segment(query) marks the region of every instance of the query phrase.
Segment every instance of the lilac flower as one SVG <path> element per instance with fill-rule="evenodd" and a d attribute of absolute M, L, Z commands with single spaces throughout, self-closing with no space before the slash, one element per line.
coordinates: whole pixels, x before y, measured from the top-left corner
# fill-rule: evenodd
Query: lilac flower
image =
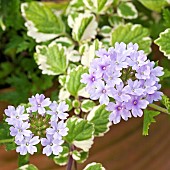
<path fill-rule="evenodd" d="M 15 108 L 12 106 L 8 106 L 8 109 L 4 109 L 6 110 L 4 111 L 7 116 L 9 116 L 9 118 L 5 118 L 7 119 L 4 121 L 8 122 L 9 125 L 14 125 L 18 122 L 20 121 L 24 121 L 28 120 L 29 116 L 29 114 L 24 114 L 25 110 L 24 106 L 18 106 L 15 111 Z"/>
<path fill-rule="evenodd" d="M 150 77 L 150 71 L 151 73 L 150 67 L 146 64 L 142 66 L 137 69 L 137 73 L 135 74 L 136 78 L 141 79 L 149 79 Z"/>
<path fill-rule="evenodd" d="M 95 89 L 91 89 L 90 94 L 90 98 L 94 100 L 100 99 L 99 100 L 100 104 L 108 104 L 109 102 L 109 96 L 112 96 L 111 91 L 112 89 L 107 85 L 105 85 L 103 81 L 99 81 L 101 82 L 97 84 Z"/>
<path fill-rule="evenodd" d="M 82 75 L 82 77 L 81 82 L 88 85 L 85 87 L 88 89 L 89 87 L 89 89 L 96 84 L 101 77 L 102 75 L 97 74 L 97 72 L 93 72 L 89 74 L 86 73 Z"/>
<path fill-rule="evenodd" d="M 140 118 L 143 114 L 143 113 L 142 109 L 146 109 L 146 108 L 149 103 L 147 100 L 143 99 L 140 98 L 142 97 L 135 96 L 131 96 L 131 100 L 126 103 L 125 104 L 125 105 L 128 110 L 131 110 L 133 116 L 135 117 L 139 116 Z"/>
<path fill-rule="evenodd" d="M 63 120 L 65 120 L 69 115 L 69 114 L 65 112 L 68 111 L 68 106 L 65 102 L 61 102 L 60 101 L 59 106 L 55 100 L 49 107 L 51 110 L 47 111 L 48 114 L 52 116 L 51 119 L 51 121 L 58 121 L 59 118 Z"/>
<path fill-rule="evenodd" d="M 36 112 L 37 110 L 40 115 L 44 115 L 46 110 L 45 109 L 44 107 L 46 107 L 50 105 L 51 103 L 50 99 L 48 98 L 45 99 L 45 97 L 42 93 L 41 95 L 37 94 L 34 96 L 36 97 L 32 96 L 32 98 L 29 98 L 29 101 L 32 106 L 30 108 L 31 111 L 32 109 L 32 112 Z"/>
<path fill-rule="evenodd" d="M 62 121 L 57 122 L 53 121 L 51 123 L 51 128 L 47 128 L 46 131 L 48 135 L 54 135 L 52 136 L 56 139 L 62 139 L 62 136 L 66 136 L 68 133 L 68 128 L 67 128 L 65 123 Z"/>
<path fill-rule="evenodd" d="M 133 81 L 130 79 L 126 82 L 128 82 L 128 85 L 124 87 L 124 91 L 126 91 L 126 93 L 133 95 L 140 96 L 144 93 L 144 89 L 143 89 L 139 86 L 141 86 L 141 83 L 137 80 Z"/>
<path fill-rule="evenodd" d="M 143 80 L 143 82 L 141 79 L 141 86 L 143 87 L 145 94 L 153 94 L 157 89 L 155 82 L 156 81 L 152 81 L 149 79 L 145 80 L 147 81 Z"/>
<path fill-rule="evenodd" d="M 15 136 L 15 140 L 18 141 L 22 141 L 26 135 L 27 138 L 28 137 L 33 133 L 29 130 L 27 129 L 30 128 L 30 124 L 27 122 L 17 122 L 14 126 L 10 127 L 10 134 L 11 136 Z"/>
<path fill-rule="evenodd" d="M 16 141 L 16 144 L 19 145 L 16 149 L 16 152 L 20 153 L 22 155 L 27 155 L 25 154 L 30 153 L 32 156 L 36 151 L 37 153 L 37 147 L 33 145 L 35 145 L 38 144 L 40 141 L 38 136 L 33 136 L 35 137 L 30 136 L 29 137 L 25 137 L 22 141 Z"/>
<path fill-rule="evenodd" d="M 63 151 L 63 149 L 61 145 L 65 142 L 64 141 L 59 139 L 54 139 L 53 136 L 49 135 L 47 135 L 47 138 L 42 138 L 41 141 L 42 146 L 46 146 L 43 148 L 43 154 L 47 154 L 45 155 L 49 156 L 53 153 L 55 155 L 59 155 L 59 153 Z"/>
<path fill-rule="evenodd" d="M 115 71 L 117 70 L 114 71 L 110 69 L 111 70 L 106 71 L 108 72 L 102 77 L 105 79 L 107 85 L 109 86 L 113 86 L 117 84 L 118 86 L 122 81 L 120 77 L 122 74 L 120 71 Z"/>
<path fill-rule="evenodd" d="M 110 68 L 114 68 L 116 70 L 121 70 L 123 68 L 127 68 L 128 64 L 126 61 L 126 55 L 122 56 L 123 55 L 118 55 L 118 53 L 116 53 L 111 47 L 109 50 L 110 54 L 111 52 L 110 57 L 111 61 L 110 66 Z"/>
<path fill-rule="evenodd" d="M 130 57 L 127 58 L 127 59 L 129 66 L 131 66 L 133 70 L 135 70 L 142 66 L 146 64 L 147 56 L 146 58 L 146 54 L 145 56 L 144 54 L 140 52 L 141 53 L 137 52 L 135 52 L 131 54 Z"/>
<path fill-rule="evenodd" d="M 113 88 L 111 91 L 113 98 L 117 101 L 121 102 L 126 101 L 126 102 L 131 98 L 127 93 L 125 87 L 124 89 L 124 85 L 122 81 L 119 85 L 116 85 L 116 89 Z"/>
<path fill-rule="evenodd" d="M 96 55 L 99 57 L 108 56 L 110 54 L 105 50 L 107 49 L 101 48 L 103 49 L 98 49 L 100 50 L 96 51 Z"/>
<path fill-rule="evenodd" d="M 111 113 L 109 117 L 109 120 L 113 122 L 115 124 L 119 123 L 121 119 L 121 117 L 125 120 L 127 121 L 129 117 L 130 119 L 131 115 L 130 111 L 126 109 L 124 103 L 117 102 L 116 104 L 112 102 L 110 102 L 107 107 L 106 109 L 109 111 L 111 111 Z"/>

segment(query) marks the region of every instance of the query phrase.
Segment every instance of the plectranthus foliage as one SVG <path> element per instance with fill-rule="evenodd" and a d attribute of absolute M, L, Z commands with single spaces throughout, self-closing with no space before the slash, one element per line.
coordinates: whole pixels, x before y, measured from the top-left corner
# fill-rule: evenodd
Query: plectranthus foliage
<path fill-rule="evenodd" d="M 37 144 L 41 143 L 43 147 L 43 151 L 42 152 L 48 156 L 52 154 L 57 155 L 64 149 L 60 146 L 64 143 L 63 136 L 67 136 L 68 129 L 66 126 L 65 121 L 68 117 L 68 113 L 66 113 L 68 109 L 68 105 L 64 102 L 58 103 L 54 101 L 52 102 L 42 94 L 37 94 L 29 98 L 29 102 L 27 106 L 19 105 L 16 109 L 12 106 L 8 106 L 8 109 L 5 109 L 5 113 L 7 117 L 5 121 L 10 125 L 10 135 L 14 137 L 14 140 L 17 146 L 16 151 L 22 155 L 26 155 L 27 153 L 34 154 L 37 150 Z"/>
<path fill-rule="evenodd" d="M 123 43 L 115 43 L 115 47 L 110 47 L 108 50 L 104 49 L 99 49 L 96 53 L 97 58 L 96 58 L 90 63 L 89 74 L 86 73 L 82 75 L 81 82 L 86 84 L 86 89 L 89 94 L 92 100 L 99 100 L 100 104 L 105 104 L 107 110 L 111 112 L 109 119 L 111 121 L 115 124 L 119 123 L 121 119 L 127 120 L 133 116 L 135 117 L 139 116 L 140 118 L 143 114 L 143 109 L 146 109 L 147 105 L 153 102 L 161 99 L 162 93 L 158 90 L 162 87 L 159 83 L 159 79 L 158 77 L 163 75 L 163 68 L 159 66 L 156 66 L 155 62 L 149 60 L 142 50 L 138 50 L 138 45 L 130 43 L 127 45 Z"/>

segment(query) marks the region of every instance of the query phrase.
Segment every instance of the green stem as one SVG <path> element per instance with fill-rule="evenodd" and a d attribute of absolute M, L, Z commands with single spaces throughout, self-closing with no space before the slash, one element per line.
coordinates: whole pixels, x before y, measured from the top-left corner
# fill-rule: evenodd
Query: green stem
<path fill-rule="evenodd" d="M 3 143 L 9 143 L 14 141 L 13 137 L 12 139 L 6 139 L 0 140 L 0 144 Z"/>
<path fill-rule="evenodd" d="M 150 107 L 161 112 L 165 113 L 170 115 L 170 114 L 167 109 L 166 109 L 155 104 L 149 104 L 149 108 Z"/>

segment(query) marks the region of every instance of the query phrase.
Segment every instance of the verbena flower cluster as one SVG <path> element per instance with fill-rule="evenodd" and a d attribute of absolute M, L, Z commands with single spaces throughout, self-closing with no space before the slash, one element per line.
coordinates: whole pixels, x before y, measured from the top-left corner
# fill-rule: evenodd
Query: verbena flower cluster
<path fill-rule="evenodd" d="M 12 106 L 8 106 L 8 109 L 5 109 L 5 113 L 7 117 L 5 121 L 10 125 L 11 125 L 10 130 L 10 135 L 15 137 L 15 142 L 17 145 L 16 151 L 22 155 L 24 155 L 28 153 L 33 154 L 38 151 L 36 145 L 40 143 L 43 147 L 43 154 L 46 154 L 48 156 L 52 154 L 57 155 L 62 151 L 62 147 L 63 141 L 62 137 L 67 135 L 68 129 L 65 122 L 69 114 L 65 112 L 68 110 L 68 105 L 64 102 L 59 103 L 58 105 L 56 101 L 51 102 L 49 98 L 45 98 L 44 94 L 37 94 L 29 99 L 29 107 L 25 107 L 21 105 L 16 108 L 16 109 Z"/>
<path fill-rule="evenodd" d="M 107 50 L 105 49 L 101 49 L 96 52 L 97 58 L 93 59 L 90 65 L 89 74 L 86 73 L 82 75 L 81 82 L 87 84 L 86 89 L 89 94 L 91 99 L 95 100 L 99 99 L 100 104 L 105 104 L 107 110 L 111 112 L 109 119 L 111 121 L 115 124 L 119 123 L 121 119 L 128 120 L 132 115 L 135 117 L 139 116 L 140 118 L 143 114 L 142 109 L 145 109 L 150 102 L 161 100 L 162 92 L 158 91 L 161 87 L 158 77 L 163 75 L 163 68 L 159 66 L 156 66 L 154 62 L 149 60 L 142 50 L 138 50 L 138 45 L 130 43 L 127 45 L 124 43 L 116 43 L 114 48 L 112 47 Z"/>

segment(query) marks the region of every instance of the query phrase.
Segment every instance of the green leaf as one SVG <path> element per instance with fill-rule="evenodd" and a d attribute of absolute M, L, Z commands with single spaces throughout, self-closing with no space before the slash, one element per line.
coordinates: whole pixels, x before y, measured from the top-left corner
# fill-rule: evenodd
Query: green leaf
<path fill-rule="evenodd" d="M 137 43 L 139 46 L 139 50 L 142 50 L 147 54 L 151 52 L 151 47 L 150 49 L 151 44 L 151 40 L 149 36 L 149 32 L 148 29 L 145 28 L 140 25 L 137 24 L 133 25 L 130 23 L 129 23 L 125 25 L 120 25 L 116 28 L 113 30 L 111 39 L 111 43 L 112 47 L 116 42 L 123 42 L 127 44 L 131 42 L 133 43 Z"/>
<path fill-rule="evenodd" d="M 108 20 L 110 25 L 114 27 L 117 27 L 119 25 L 124 24 L 124 22 L 123 18 L 119 17 L 119 16 L 115 14 L 111 16 L 109 16 Z"/>
<path fill-rule="evenodd" d="M 79 14 L 79 16 L 75 19 L 75 23 L 73 27 L 72 34 L 72 35 L 75 40 L 81 42 L 79 41 L 84 41 L 86 40 L 91 41 L 89 40 L 94 39 L 97 33 L 97 25 L 99 24 L 97 24 L 95 16 L 93 14 L 85 13 L 83 14 Z"/>
<path fill-rule="evenodd" d="M 16 143 L 14 142 L 10 143 L 6 143 L 6 150 L 9 151 L 17 149 L 16 148 Z"/>
<path fill-rule="evenodd" d="M 38 170 L 38 169 L 35 165 L 29 164 L 22 166 L 17 169 L 18 170 Z"/>
<path fill-rule="evenodd" d="M 40 46 L 36 46 L 36 52 L 34 56 L 36 61 L 39 66 L 39 69 L 41 69 L 43 74 L 53 75 L 57 75 L 61 74 L 65 72 L 68 64 L 64 47 L 61 46 L 61 44 L 57 44 L 54 42 L 53 42 L 49 44 L 48 47 L 44 45 Z"/>
<path fill-rule="evenodd" d="M 79 163 L 82 163 L 86 161 L 88 157 L 88 152 L 86 152 L 82 150 L 80 151 L 75 150 L 72 152 L 72 156 L 75 161 Z"/>
<path fill-rule="evenodd" d="M 87 152 L 91 147 L 91 146 L 93 143 L 94 135 L 93 137 L 94 129 L 93 124 L 89 122 L 86 120 L 80 118 L 74 117 L 67 119 L 67 126 L 69 129 L 68 134 L 65 138 L 65 139 L 68 143 L 73 144 L 77 147 L 82 149 L 83 150 Z"/>
<path fill-rule="evenodd" d="M 121 2 L 119 6 L 118 7 L 117 12 L 120 17 L 127 19 L 134 19 L 138 17 L 138 13 L 134 5 L 130 2 Z"/>
<path fill-rule="evenodd" d="M 26 26 L 28 30 L 27 34 L 36 40 L 37 43 L 47 41 L 57 37 L 58 36 L 65 32 L 65 27 L 63 22 L 60 17 L 61 16 L 56 16 L 49 7 L 44 4 L 45 3 L 37 2 L 33 1 L 33 2 L 26 3 L 22 3 L 21 7 L 21 11 L 23 16 L 26 20 L 25 26 Z"/>
<path fill-rule="evenodd" d="M 28 153 L 25 155 L 18 155 L 18 165 L 19 167 L 25 165 L 29 163 L 29 154 Z"/>
<path fill-rule="evenodd" d="M 159 38 L 154 41 L 159 47 L 159 50 L 164 53 L 165 56 L 169 59 L 170 59 L 170 28 L 166 29 L 164 32 L 160 33 L 160 34 Z"/>
<path fill-rule="evenodd" d="M 95 58 L 96 54 L 96 50 L 100 49 L 100 47 L 101 49 L 103 45 L 102 42 L 101 42 L 97 39 L 95 39 L 92 43 L 91 45 L 85 44 L 81 45 L 79 50 L 82 52 L 79 52 L 84 54 L 82 54 L 81 63 L 83 65 L 89 67 L 92 60 Z"/>
<path fill-rule="evenodd" d="M 100 36 L 101 35 L 104 37 L 110 37 L 110 32 L 111 34 L 112 28 L 109 26 L 106 25 L 101 28 L 99 34 L 100 32 Z"/>
<path fill-rule="evenodd" d="M 154 11 L 161 12 L 161 11 L 164 7 L 168 5 L 168 4 L 167 0 L 137 0 L 140 2 L 147 8 Z"/>
<path fill-rule="evenodd" d="M 55 163 L 61 166 L 66 165 L 68 161 L 69 151 L 69 147 L 67 146 L 63 146 L 63 150 L 58 156 L 54 156 L 53 160 L 54 160 Z"/>
<path fill-rule="evenodd" d="M 89 164 L 82 170 L 105 170 L 105 169 L 102 165 L 102 164 L 94 162 Z"/>
<path fill-rule="evenodd" d="M 170 99 L 165 95 L 163 95 L 162 98 L 161 103 L 162 101 L 162 103 L 167 109 L 170 114 Z"/>
<path fill-rule="evenodd" d="M 12 142 L 13 137 L 10 135 L 10 129 L 9 131 L 10 125 L 9 127 L 8 123 L 4 122 L 0 122 L 0 144 L 4 144 L 7 142 L 2 142 L 7 139 L 8 140 L 9 138 L 9 142 Z"/>
<path fill-rule="evenodd" d="M 109 127 L 111 124 L 109 120 L 109 118 L 110 112 L 106 111 L 105 109 L 105 105 L 100 105 L 102 106 L 98 106 L 94 107 L 88 115 L 87 118 L 88 121 L 94 124 L 95 131 L 94 134 L 96 136 L 103 136 L 107 131 L 108 133 Z"/>
<path fill-rule="evenodd" d="M 104 14 L 111 5 L 113 1 L 114 0 L 96 0 L 94 4 L 94 1 L 92 0 L 83 0 L 84 4 L 87 8 L 93 12 L 97 13 L 98 14 Z"/>
<path fill-rule="evenodd" d="M 160 112 L 151 110 L 144 110 L 144 114 L 143 129 L 143 135 L 146 135 L 144 136 L 148 135 L 149 127 L 151 124 L 152 123 L 156 122 L 154 118 L 156 116 L 160 114 Z"/>
<path fill-rule="evenodd" d="M 168 9 L 164 9 L 163 12 L 164 25 L 168 28 L 169 26 L 170 28 L 170 10 Z"/>
<path fill-rule="evenodd" d="M 166 78 L 170 77 L 170 71 L 169 70 L 164 68 L 163 70 L 164 74 L 164 75 L 160 77 L 160 81 L 162 81 Z"/>
<path fill-rule="evenodd" d="M 90 100 L 83 100 L 83 102 L 81 104 L 81 110 L 84 112 L 88 112 L 93 109 L 94 106 L 96 105 L 94 101 Z"/>
<path fill-rule="evenodd" d="M 80 90 L 84 87 L 86 86 L 84 84 L 80 82 L 82 74 L 85 73 L 89 72 L 88 71 L 88 69 L 80 65 L 76 68 L 71 70 L 70 74 L 67 77 L 66 83 L 67 89 L 71 95 L 76 97 L 78 94 L 79 90 Z"/>

